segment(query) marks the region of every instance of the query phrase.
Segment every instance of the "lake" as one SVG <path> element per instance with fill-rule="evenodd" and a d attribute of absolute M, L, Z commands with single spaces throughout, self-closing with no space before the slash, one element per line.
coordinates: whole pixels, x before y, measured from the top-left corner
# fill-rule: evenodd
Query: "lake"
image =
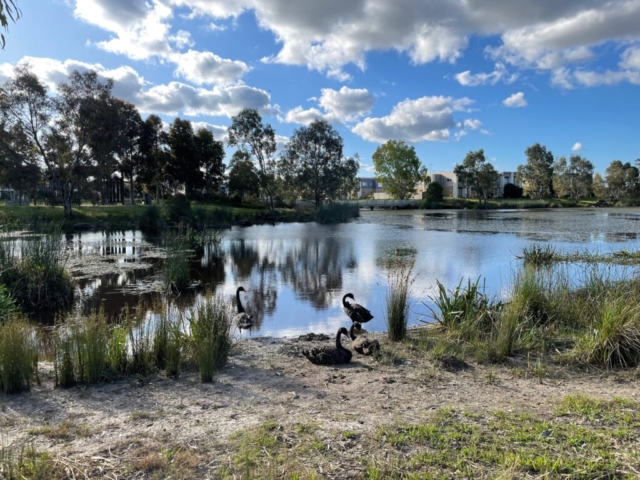
<path fill-rule="evenodd" d="M 520 263 L 516 257 L 524 247 L 539 242 L 552 245 L 562 251 L 592 251 L 607 252 L 624 248 L 640 249 L 640 209 L 566 209 L 519 211 L 440 211 L 418 210 L 396 211 L 362 211 L 360 218 L 348 224 L 322 225 L 312 223 L 269 226 L 237 227 L 225 231 L 220 249 L 205 251 L 203 256 L 191 263 L 192 278 L 223 294 L 232 303 L 237 286 L 243 285 L 247 292 L 242 297 L 246 310 L 258 319 L 256 327 L 240 335 L 284 337 L 310 332 L 334 333 L 341 326 L 350 326 L 350 321 L 342 311 L 341 300 L 345 293 L 352 292 L 357 302 L 370 309 L 375 318 L 365 326 L 370 331 L 386 330 L 382 311 L 387 273 L 379 260 L 395 252 L 415 251 L 414 305 L 410 324 L 429 320 L 429 296 L 434 293 L 437 280 L 452 289 L 463 279 L 482 277 L 487 293 L 503 297 Z M 158 257 L 157 241 L 137 231 L 79 233 L 68 237 L 72 265 L 79 284 L 79 308 L 87 312 L 102 306 L 109 315 L 118 315 L 125 306 L 149 308 L 152 300 L 162 299 L 164 295 L 158 275 L 162 262 Z M 199 293 L 187 292 L 177 300 L 183 308 L 193 304 Z"/>

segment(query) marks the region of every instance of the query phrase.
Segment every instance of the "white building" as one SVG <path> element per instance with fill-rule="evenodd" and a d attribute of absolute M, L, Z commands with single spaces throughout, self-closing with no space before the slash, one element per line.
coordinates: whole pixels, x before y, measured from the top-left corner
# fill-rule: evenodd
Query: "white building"
<path fill-rule="evenodd" d="M 456 174 L 451 171 L 442 171 L 431 174 L 432 181 L 439 183 L 443 188 L 443 197 L 462 198 L 468 198 L 470 193 L 468 188 L 459 182 Z M 497 187 L 496 197 L 502 198 L 504 193 L 504 187 L 507 183 L 511 183 L 520 186 L 516 181 L 516 172 L 498 172 L 499 181 Z"/>

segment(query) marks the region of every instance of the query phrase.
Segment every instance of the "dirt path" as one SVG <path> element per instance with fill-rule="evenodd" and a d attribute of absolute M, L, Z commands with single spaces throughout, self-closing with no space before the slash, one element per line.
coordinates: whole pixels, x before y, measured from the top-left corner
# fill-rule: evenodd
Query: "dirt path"
<path fill-rule="evenodd" d="M 182 478 L 216 478 L 215 470 L 231 461 L 231 448 L 226 441 L 234 434 L 271 421 L 279 425 L 313 424 L 328 435 L 346 431 L 365 436 L 385 424 L 421 422 L 439 407 L 449 407 L 479 413 L 496 410 L 530 413 L 543 417 L 552 415 L 555 404 L 567 394 L 577 392 L 604 399 L 619 397 L 637 400 L 638 388 L 631 375 L 565 373 L 560 369 L 549 371 L 542 382 L 524 368 L 473 365 L 457 372 L 450 372 L 406 349 L 400 354 L 405 358 L 399 365 L 384 365 L 369 357 L 355 356 L 351 364 L 335 368 L 314 366 L 296 352 L 312 343 L 301 341 L 263 338 L 242 341 L 237 344 L 226 368 L 217 374 L 213 384 L 201 384 L 196 372 L 186 372 L 176 380 L 157 375 L 144 379 L 133 378 L 117 383 L 63 390 L 53 388 L 51 365 L 40 364 L 42 384 L 21 395 L 0 398 L 0 441 L 4 446 L 30 444 L 66 465 L 67 475 L 76 468 L 89 478 L 105 475 L 113 468 L 112 478 L 154 478 L 140 462 L 159 449 L 161 453 L 176 445 L 199 453 L 192 464 L 200 474 L 186 475 Z"/>

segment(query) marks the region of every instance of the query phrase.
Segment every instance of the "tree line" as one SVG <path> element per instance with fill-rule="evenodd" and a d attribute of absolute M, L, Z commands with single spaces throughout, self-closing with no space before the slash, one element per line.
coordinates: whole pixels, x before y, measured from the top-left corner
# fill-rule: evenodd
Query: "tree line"
<path fill-rule="evenodd" d="M 153 114 L 143 119 L 134 105 L 113 95 L 114 81 L 101 79 L 95 71 L 74 72 L 51 93 L 27 64 L 15 68 L 13 77 L 0 87 L 0 183 L 19 192 L 36 192 L 48 186 L 55 200 L 63 205 L 66 218 L 70 217 L 73 203 L 88 200 L 105 203 L 104 181 L 127 183 L 129 200 L 133 205 L 135 196 L 144 193 L 155 196 L 156 203 L 175 194 L 180 186 L 191 199 L 207 199 L 219 194 L 221 185 L 228 182 L 229 191 L 242 202 L 248 197 L 255 197 L 271 207 L 300 198 L 310 199 L 317 207 L 347 195 L 357 187 L 358 159 L 343 157 L 343 139 L 326 121 L 318 120 L 295 131 L 281 152 L 277 152 L 275 131 L 271 125 L 264 124 L 257 110 L 245 109 L 234 117 L 228 131 L 228 147 L 237 147 L 228 169 L 224 162 L 226 146 L 204 127 L 195 131 L 190 121 L 177 118 L 166 128 L 161 118 Z"/>
<path fill-rule="evenodd" d="M 640 199 L 640 159 L 636 160 L 635 165 L 615 159 L 607 168 L 604 177 L 599 173 L 594 173 L 594 167 L 591 161 L 581 155 L 573 154 L 567 159 L 564 155 L 556 159 L 551 151 L 541 144 L 537 143 L 525 149 L 526 163 L 517 167 L 516 180 L 523 188 L 507 183 L 504 192 L 499 192 L 499 173 L 491 163 L 487 161 L 484 150 L 469 151 L 461 163 L 456 164 L 453 170 L 458 180 L 459 187 L 466 188 L 469 196 L 474 197 L 484 203 L 501 193 L 506 197 L 516 197 L 525 195 L 534 200 L 552 197 L 568 197 L 576 200 L 585 197 L 611 198 L 614 202 L 623 197 Z M 373 156 L 375 177 L 393 198 L 402 199 L 409 198 L 416 190 L 416 185 L 420 182 L 434 186 L 417 156 L 414 148 L 401 141 L 391 140 L 378 147 Z"/>

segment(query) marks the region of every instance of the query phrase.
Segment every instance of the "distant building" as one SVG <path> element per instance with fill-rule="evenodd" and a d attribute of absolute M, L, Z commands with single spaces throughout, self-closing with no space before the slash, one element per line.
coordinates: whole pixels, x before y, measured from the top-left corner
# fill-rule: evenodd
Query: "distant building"
<path fill-rule="evenodd" d="M 374 178 L 361 177 L 358 178 L 359 182 L 359 187 L 358 198 L 373 196 L 377 193 L 384 192 L 383 186 Z"/>
<path fill-rule="evenodd" d="M 469 188 L 459 182 L 456 174 L 450 171 L 444 171 L 431 174 L 432 181 L 440 184 L 443 188 L 443 197 L 462 198 L 468 198 L 470 194 Z M 498 172 L 498 180 L 497 190 L 494 195 L 498 198 L 502 198 L 504 193 L 504 187 L 507 183 L 511 183 L 520 186 L 516 179 L 516 172 Z"/>

